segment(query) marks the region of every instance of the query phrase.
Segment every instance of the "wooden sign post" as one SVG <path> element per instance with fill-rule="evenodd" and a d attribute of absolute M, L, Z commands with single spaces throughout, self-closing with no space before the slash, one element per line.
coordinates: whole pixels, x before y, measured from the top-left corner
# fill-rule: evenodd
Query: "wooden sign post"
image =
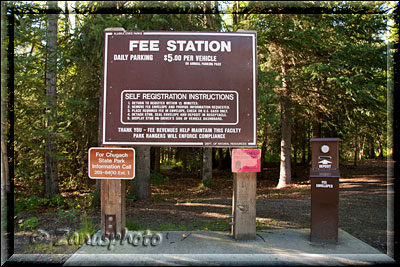
<path fill-rule="evenodd" d="M 252 240 L 256 239 L 256 198 L 257 174 L 260 170 L 260 161 L 261 151 L 258 149 L 233 149 L 232 154 L 233 189 L 232 209 L 233 217 L 232 234 L 235 240 Z"/>
<path fill-rule="evenodd" d="M 102 179 L 101 184 L 101 231 L 103 236 L 108 237 L 115 237 L 118 233 L 122 233 L 125 227 L 125 179 L 133 179 L 135 175 L 134 161 L 135 157 L 135 152 L 133 148 L 118 148 L 114 147 L 110 148 L 100 147 L 89 149 L 89 177 L 92 179 Z"/>
<path fill-rule="evenodd" d="M 117 233 L 121 233 L 125 227 L 125 181 L 121 179 L 117 179 L 113 180 L 101 180 L 101 228 L 102 236 L 110 237 L 112 236 L 116 237 Z"/>

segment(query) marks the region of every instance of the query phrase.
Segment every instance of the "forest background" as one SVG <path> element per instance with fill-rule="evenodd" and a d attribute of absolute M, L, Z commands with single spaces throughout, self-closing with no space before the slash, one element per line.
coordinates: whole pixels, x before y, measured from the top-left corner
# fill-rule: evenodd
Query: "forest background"
<path fill-rule="evenodd" d="M 88 206 L 99 206 L 100 182 L 88 178 L 87 171 L 88 149 L 99 145 L 99 105 L 103 62 L 104 28 L 121 27 L 129 31 L 163 30 L 168 31 L 211 31 L 234 32 L 240 29 L 257 31 L 258 72 L 257 97 L 257 120 L 258 146 L 262 151 L 262 171 L 272 164 L 280 166 L 279 177 L 274 182 L 278 188 L 287 187 L 296 175 L 296 166 L 310 167 L 310 139 L 314 137 L 340 137 L 340 162 L 352 161 L 355 166 L 362 159 L 382 159 L 393 155 L 393 81 L 392 48 L 394 43 L 398 43 L 398 26 L 393 23 L 393 13 L 399 2 L 383 1 L 301 1 L 297 2 L 223 1 L 159 1 L 155 2 L 137 1 L 10 1 L 2 3 L 2 123 L 2 187 L 15 193 L 14 213 L 38 206 L 56 206 L 63 202 L 66 192 L 79 192 Z M 168 179 L 167 174 L 170 170 L 179 170 L 199 179 L 205 187 L 213 187 L 212 169 L 230 170 L 230 150 L 223 148 L 137 147 L 138 162 L 136 178 L 127 185 L 127 194 L 133 200 L 151 198 L 151 183 L 161 183 Z M 12 177 L 11 182 L 3 177 Z"/>

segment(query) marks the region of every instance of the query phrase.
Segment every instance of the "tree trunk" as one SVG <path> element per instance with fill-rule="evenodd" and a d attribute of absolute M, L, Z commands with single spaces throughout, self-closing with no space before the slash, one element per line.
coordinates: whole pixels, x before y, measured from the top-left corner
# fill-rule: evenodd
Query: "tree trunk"
<path fill-rule="evenodd" d="M 96 186 L 94 192 L 93 200 L 92 205 L 94 207 L 100 207 L 101 205 L 101 179 L 96 179 Z"/>
<path fill-rule="evenodd" d="M 229 148 L 227 148 L 226 151 L 225 156 L 223 160 L 223 168 L 231 168 L 231 153 Z"/>
<path fill-rule="evenodd" d="M 68 1 L 64 1 L 65 15 L 65 35 L 68 36 L 69 36 L 69 12 Z"/>
<path fill-rule="evenodd" d="M 151 194 L 150 189 L 150 147 L 136 147 L 136 167 L 135 190 L 135 194 L 138 199 L 146 199 L 150 198 Z"/>
<path fill-rule="evenodd" d="M 321 128 L 320 117 L 319 112 L 316 112 L 313 122 L 313 138 L 321 138 Z"/>
<path fill-rule="evenodd" d="M 45 160 L 45 197 L 50 198 L 54 196 L 59 192 L 58 181 L 57 150 L 56 138 L 55 134 L 57 105 L 56 100 L 56 81 L 57 59 L 57 14 L 48 14 L 47 39 L 47 58 L 46 81 L 46 98 L 47 102 L 46 115 L 47 128 L 49 132 L 48 136 L 46 137 Z M 48 1 L 48 8 L 57 8 L 57 1 Z"/>
<path fill-rule="evenodd" d="M 223 150 L 222 148 L 218 148 L 218 170 L 222 170 L 223 166 Z"/>
<path fill-rule="evenodd" d="M 170 164 L 173 159 L 173 148 L 171 147 L 169 148 L 168 149 L 168 162 L 169 160 Z"/>
<path fill-rule="evenodd" d="M 358 138 L 356 133 L 355 135 L 355 141 L 354 156 L 354 166 L 357 166 L 358 164 Z"/>
<path fill-rule="evenodd" d="M 1 33 L 1 44 L 8 44 L 1 48 L 1 95 L 1 106 L 0 110 L 1 116 L 0 126 L 1 142 L 1 230 L 1 267 L 14 253 L 14 224 L 12 223 L 15 219 L 14 215 L 14 203 L 15 199 L 13 178 L 14 180 L 14 169 L 13 167 L 15 162 L 14 157 L 14 104 L 14 72 L 8 72 L 9 68 L 13 69 L 14 63 L 13 50 L 14 52 L 14 41 L 5 42 L 7 39 L 14 40 L 14 31 L 15 15 L 7 16 L 7 9 L 8 3 L 4 1 L 1 4 Z M 9 50 L 9 54 L 2 53 Z"/>
<path fill-rule="evenodd" d="M 154 163 L 154 171 L 159 173 L 160 171 L 160 147 L 155 147 L 154 150 L 155 148 Z"/>
<path fill-rule="evenodd" d="M 310 138 L 312 135 L 311 131 L 308 131 L 307 134 L 307 152 L 306 167 L 310 165 L 312 154 L 311 156 L 312 152 L 310 146 L 311 146 L 310 143 Z"/>
<path fill-rule="evenodd" d="M 211 16 L 210 11 L 211 13 L 211 5 L 210 1 L 205 1 L 203 8 L 204 16 L 204 27 L 207 29 L 211 29 L 213 28 Z"/>
<path fill-rule="evenodd" d="M 361 161 L 365 151 L 365 142 L 366 144 L 365 136 L 363 139 L 362 137 L 360 151 L 359 156 L 359 160 Z"/>
<path fill-rule="evenodd" d="M 7 85 L 4 78 L 1 81 L 2 84 L 1 89 L 1 133 L 0 131 L 1 137 L 1 197 L 2 203 L 1 201 L 2 208 L 1 212 L 6 211 L 6 208 L 3 209 L 3 204 L 7 203 L 7 201 L 2 201 L 6 198 L 8 193 L 10 193 L 9 166 L 9 160 L 7 150 L 8 150 L 7 145 L 7 137 L 6 139 L 9 124 L 8 124 L 6 116 L 7 105 L 6 103 L 8 96 L 7 89 Z M 3 1 L 1 4 L 3 9 L 7 5 Z M 3 76 L 5 71 L 6 67 L 1 70 Z M 3 59 L 3 53 L 2 56 L 2 62 L 4 62 Z M 6 216 L 2 216 L 2 218 L 6 218 Z"/>
<path fill-rule="evenodd" d="M 281 105 L 281 118 L 282 122 L 281 131 L 281 152 L 280 171 L 279 182 L 276 188 L 283 188 L 291 183 L 291 126 L 290 121 L 291 117 L 287 101 L 284 101 Z"/>
<path fill-rule="evenodd" d="M 280 103 L 281 107 L 281 150 L 280 173 L 279 180 L 277 188 L 282 188 L 290 184 L 291 182 L 291 126 L 290 101 L 289 103 L 289 90 L 288 85 L 286 79 L 286 62 L 285 57 L 281 48 L 279 51 L 281 58 L 281 65 L 282 87 L 282 94 Z"/>
<path fill-rule="evenodd" d="M 369 151 L 368 155 L 369 153 L 368 158 L 371 159 L 375 159 L 375 147 L 374 140 L 372 136 L 370 136 L 369 139 Z"/>
<path fill-rule="evenodd" d="M 265 168 L 265 156 L 267 147 L 268 135 L 268 123 L 266 120 L 264 123 L 264 132 L 263 141 L 261 147 L 261 171 L 262 173 L 264 166 Z"/>
<path fill-rule="evenodd" d="M 181 152 L 180 157 L 182 160 L 182 164 L 184 171 L 187 171 L 188 169 L 188 155 L 191 154 L 191 148 L 187 147 L 183 147 L 185 148 L 181 148 Z"/>
<path fill-rule="evenodd" d="M 161 148 L 160 149 L 160 161 L 163 162 L 167 159 L 166 158 L 165 149 Z"/>
<path fill-rule="evenodd" d="M 203 155 L 202 160 L 203 158 L 202 167 L 202 173 L 201 171 L 203 185 L 208 187 L 211 185 L 212 181 L 212 162 L 213 164 L 212 155 L 212 148 L 203 148 Z M 206 14 L 205 19 L 206 17 L 206 28 L 208 29 L 212 29 L 212 25 L 211 16 L 210 14 Z M 204 10 L 211 10 L 211 6 L 210 1 L 206 1 Z"/>
<path fill-rule="evenodd" d="M 294 151 L 293 156 L 293 167 L 292 169 L 293 173 L 293 177 L 296 178 L 297 178 L 296 168 L 297 162 L 297 154 L 298 152 L 297 145 L 294 145 L 293 148 Z"/>
<path fill-rule="evenodd" d="M 233 25 L 236 26 L 237 26 L 237 25 L 239 21 L 239 13 L 238 15 L 239 9 L 239 1 L 234 1 L 233 6 Z"/>
<path fill-rule="evenodd" d="M 155 147 L 151 147 L 150 150 L 150 170 L 154 170 L 155 158 Z"/>
<path fill-rule="evenodd" d="M 377 141 L 378 139 L 379 153 L 378 158 L 381 159 L 383 159 L 383 147 L 382 142 L 379 136 L 378 135 Z"/>
<path fill-rule="evenodd" d="M 306 167 L 307 166 L 306 161 L 306 146 L 308 142 L 307 138 L 307 134 L 305 130 L 303 133 L 302 151 L 302 166 Z"/>
<path fill-rule="evenodd" d="M 203 152 L 202 171 L 202 179 L 203 185 L 208 187 L 211 185 L 212 181 L 212 148 L 210 148 L 206 147 L 208 148 L 203 148 Z"/>
<path fill-rule="evenodd" d="M 6 79 L 1 78 L 1 130 L 1 203 L 1 265 L 3 265 L 10 256 L 12 256 L 13 247 L 11 247 L 13 238 L 12 234 L 9 230 L 14 226 L 10 223 L 14 219 L 13 216 L 14 210 L 11 208 L 15 205 L 7 202 L 13 199 L 12 198 L 9 175 L 9 160 L 7 150 L 7 144 L 6 137 L 8 130 L 8 126 L 6 114 L 7 106 L 7 100 L 8 96 Z M 6 2 L 1 2 L 1 11 L 2 33 L 4 29 L 3 26 L 3 19 L 5 18 L 6 6 Z M 5 65 L 1 70 L 1 76 L 5 77 L 7 67 Z M 1 62 L 5 62 L 4 53 L 1 53 Z M 5 44 L 3 37 L 2 35 L 2 44 Z"/>
<path fill-rule="evenodd" d="M 6 223 L 10 217 L 8 213 L 13 212 L 8 208 L 13 206 L 8 203 L 8 200 L 11 200 L 10 195 L 9 171 L 8 167 L 7 147 L 6 142 L 4 136 L 6 127 L 3 127 L 3 122 L 5 121 L 3 115 L 4 110 L 3 107 L 3 99 L 1 101 L 2 108 L 1 109 L 2 114 L 1 115 L 1 161 L 1 265 L 12 255 L 9 255 L 10 245 L 9 238 L 11 238 L 10 233 L 8 230 L 10 222 Z M 3 98 L 3 93 L 1 97 Z"/>

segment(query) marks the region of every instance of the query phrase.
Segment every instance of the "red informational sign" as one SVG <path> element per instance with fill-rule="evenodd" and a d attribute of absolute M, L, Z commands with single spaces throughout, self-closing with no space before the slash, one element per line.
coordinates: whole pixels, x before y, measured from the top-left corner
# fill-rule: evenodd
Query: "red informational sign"
<path fill-rule="evenodd" d="M 113 148 L 95 147 L 89 149 L 88 162 L 88 172 L 89 178 L 94 179 L 133 179 L 135 176 L 135 152 L 133 148 Z"/>
<path fill-rule="evenodd" d="M 261 156 L 261 150 L 259 149 L 233 149 L 232 152 L 232 172 L 260 172 L 261 160 L 260 162 Z"/>
<path fill-rule="evenodd" d="M 239 32 L 234 33 L 186 32 L 149 32 L 105 31 L 104 74 L 102 96 L 102 144 L 120 146 L 190 146 L 213 147 L 256 147 L 256 86 L 257 70 L 256 45 L 257 41 L 256 33 Z"/>

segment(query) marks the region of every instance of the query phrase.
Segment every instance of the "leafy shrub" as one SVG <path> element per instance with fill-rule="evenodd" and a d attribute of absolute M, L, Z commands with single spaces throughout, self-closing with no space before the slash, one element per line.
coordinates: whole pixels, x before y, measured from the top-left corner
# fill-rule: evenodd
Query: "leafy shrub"
<path fill-rule="evenodd" d="M 60 194 L 58 194 L 51 198 L 52 199 L 43 198 L 37 197 L 39 196 L 32 195 L 27 198 L 24 198 L 20 197 L 16 199 L 15 204 L 14 210 L 15 214 L 17 214 L 24 210 L 35 211 L 45 207 L 64 207 L 65 204 L 64 199 Z"/>
<path fill-rule="evenodd" d="M 56 195 L 50 199 L 46 199 L 45 202 L 48 206 L 53 207 L 60 207 L 64 206 L 64 203 L 65 205 L 64 198 L 60 195 L 62 194 L 58 194 Z"/>
<path fill-rule="evenodd" d="M 33 195 L 26 198 L 17 198 L 15 202 L 15 206 L 14 210 L 15 214 L 17 214 L 22 211 L 24 210 L 35 211 L 39 209 L 44 206 L 44 200 L 34 195 Z"/>
<path fill-rule="evenodd" d="M 265 157 L 266 162 L 280 162 L 280 155 L 278 154 L 266 154 Z"/>
<path fill-rule="evenodd" d="M 76 217 L 78 213 L 78 211 L 74 209 L 68 210 L 64 210 L 60 208 L 58 208 L 57 213 L 58 218 L 57 219 L 57 223 L 63 223 L 72 222 Z"/>
<path fill-rule="evenodd" d="M 82 240 L 87 235 L 92 236 L 96 231 L 94 224 L 92 219 L 87 217 L 88 216 L 82 216 L 80 227 L 77 231 L 77 232 Z"/>
<path fill-rule="evenodd" d="M 151 182 L 155 184 L 156 185 L 164 185 L 169 183 L 169 178 L 168 176 L 164 176 L 160 173 L 153 171 L 151 171 Z"/>
<path fill-rule="evenodd" d="M 24 231 L 29 230 L 33 230 L 37 225 L 39 221 L 38 218 L 34 217 L 31 217 L 25 220 L 20 223 L 19 222 L 19 227 L 24 229 Z"/>

